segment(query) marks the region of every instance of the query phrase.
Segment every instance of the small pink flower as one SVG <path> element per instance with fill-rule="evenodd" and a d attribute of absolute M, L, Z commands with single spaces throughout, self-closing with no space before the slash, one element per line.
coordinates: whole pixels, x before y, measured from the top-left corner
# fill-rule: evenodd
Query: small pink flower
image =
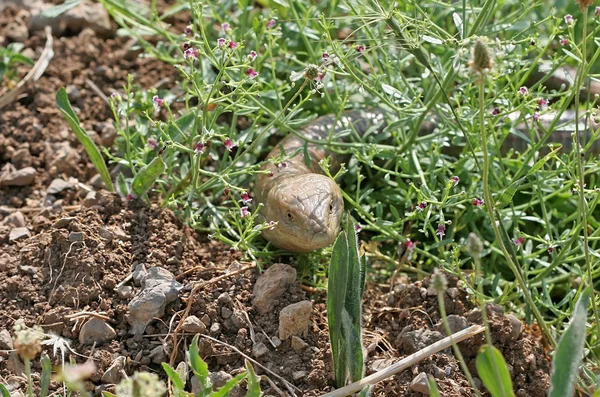
<path fill-rule="evenodd" d="M 267 29 L 273 29 L 276 25 L 276 20 L 274 19 L 269 19 L 271 20 L 267 21 L 266 26 Z"/>
<path fill-rule="evenodd" d="M 227 138 L 223 141 L 224 145 L 227 149 L 229 151 L 231 151 L 234 147 L 238 146 L 236 144 L 231 141 L 231 139 Z"/>
<path fill-rule="evenodd" d="M 253 50 L 251 51 L 250 52 L 248 56 L 249 57 L 251 62 L 253 62 L 257 57 L 257 52 Z"/>
<path fill-rule="evenodd" d="M 157 149 L 158 145 L 158 142 L 153 138 L 149 138 L 147 141 L 147 146 L 154 150 Z"/>
<path fill-rule="evenodd" d="M 436 235 L 438 235 L 441 239 L 441 237 L 445 236 L 445 225 L 443 224 L 438 224 Z"/>
<path fill-rule="evenodd" d="M 287 166 L 287 162 L 284 162 L 276 164 L 277 168 L 286 168 Z"/>
<path fill-rule="evenodd" d="M 360 233 L 362 230 L 362 225 L 360 223 L 356 223 L 358 224 L 354 227 L 356 233 Z"/>
<path fill-rule="evenodd" d="M 247 192 L 243 192 L 241 195 L 241 199 L 244 204 L 247 204 L 251 202 L 252 200 Z"/>
<path fill-rule="evenodd" d="M 246 74 L 252 79 L 256 78 L 258 76 L 258 72 L 257 72 L 251 67 L 247 69 Z"/>
<path fill-rule="evenodd" d="M 232 255 L 236 253 L 236 251 L 233 247 L 229 249 L 230 254 L 232 254 Z"/>
<path fill-rule="evenodd" d="M 523 87 L 525 86 L 521 87 L 520 86 L 519 93 L 524 96 L 528 94 L 528 90 L 527 87 Z"/>
<path fill-rule="evenodd" d="M 536 44 L 535 40 L 533 39 L 530 40 L 530 45 L 533 46 L 537 45 Z"/>
<path fill-rule="evenodd" d="M 544 99 L 545 98 L 540 98 L 538 101 L 538 105 L 542 107 L 544 107 L 548 105 L 548 100 Z"/>
<path fill-rule="evenodd" d="M 407 239 L 406 244 L 405 242 L 406 249 L 408 252 L 413 251 L 417 243 L 412 241 L 410 240 L 412 239 Z"/>
<path fill-rule="evenodd" d="M 555 248 L 553 247 L 548 247 L 547 251 L 549 254 L 553 254 L 555 250 Z"/>
<path fill-rule="evenodd" d="M 269 177 L 273 177 L 274 175 L 274 174 L 271 170 L 269 173 Z"/>
<path fill-rule="evenodd" d="M 326 51 L 324 54 L 323 52 L 322 59 L 324 60 L 328 60 L 330 56 L 329 55 Z"/>
<path fill-rule="evenodd" d="M 326 74 L 325 72 L 324 72 L 320 74 L 314 79 L 317 81 L 322 81 Z"/>
<path fill-rule="evenodd" d="M 112 92 L 110 96 L 113 99 L 118 100 L 120 99 L 120 95 L 116 92 Z"/>
<path fill-rule="evenodd" d="M 221 30 L 223 33 L 227 33 L 231 28 L 230 29 L 230 24 L 226 22 L 221 25 Z"/>
<path fill-rule="evenodd" d="M 188 25 L 187 27 L 186 25 L 185 32 L 187 35 L 191 35 L 193 32 L 193 25 Z"/>
<path fill-rule="evenodd" d="M 534 112 L 532 119 L 533 117 L 533 121 L 537 122 L 538 120 L 539 122 L 540 114 L 536 112 L 535 114 Z"/>
<path fill-rule="evenodd" d="M 451 180 L 453 184 L 453 186 L 457 186 L 460 181 L 460 178 L 457 176 L 453 176 L 451 179 Z"/>
<path fill-rule="evenodd" d="M 416 208 L 417 212 L 421 212 L 427 207 L 427 203 L 423 202 L 419 202 L 421 203 L 417 204 Z"/>
<path fill-rule="evenodd" d="M 244 218 L 250 215 L 250 212 L 247 206 L 245 206 L 240 208 L 240 215 L 243 219 Z"/>
<path fill-rule="evenodd" d="M 225 45 L 226 39 L 224 38 L 218 38 L 217 43 L 218 48 L 220 48 Z"/>
<path fill-rule="evenodd" d="M 231 41 L 229 44 L 229 48 L 231 49 L 235 49 L 240 45 L 237 42 Z"/>
<path fill-rule="evenodd" d="M 192 46 L 184 51 L 184 56 L 185 60 L 189 60 L 190 59 L 194 60 L 198 59 L 199 52 L 194 48 Z"/>
<path fill-rule="evenodd" d="M 126 197 L 127 201 L 131 201 L 135 199 L 135 197 L 131 192 L 129 193 L 128 193 Z"/>
<path fill-rule="evenodd" d="M 484 201 L 483 199 L 475 198 L 473 201 L 473 205 L 476 207 L 480 207 L 484 205 Z"/>
<path fill-rule="evenodd" d="M 561 38 L 563 39 L 559 39 L 561 40 L 559 41 L 562 46 L 567 46 L 568 44 L 568 39 L 564 38 Z"/>
<path fill-rule="evenodd" d="M 272 230 L 271 231 L 275 229 L 276 223 L 274 221 L 270 221 L 268 224 L 268 230 Z"/>
<path fill-rule="evenodd" d="M 199 142 L 195 145 L 194 150 L 195 154 L 203 154 L 204 152 L 205 145 L 201 142 Z"/>
<path fill-rule="evenodd" d="M 520 247 L 521 246 L 525 243 L 525 240 L 523 236 L 519 236 L 519 237 L 513 240 L 514 244 Z"/>
<path fill-rule="evenodd" d="M 160 107 L 162 107 L 164 103 L 164 100 L 159 97 L 156 94 L 152 99 L 153 104 L 155 111 L 159 111 L 160 109 Z"/>
<path fill-rule="evenodd" d="M 571 14 L 568 14 L 564 16 L 565 23 L 570 24 L 573 22 L 573 18 Z"/>
<path fill-rule="evenodd" d="M 366 46 L 361 44 L 359 46 L 358 44 L 355 48 L 357 52 L 362 53 L 366 50 Z"/>
<path fill-rule="evenodd" d="M 494 108 L 491 114 L 494 116 L 496 116 L 500 114 L 500 109 L 498 108 Z"/>
<path fill-rule="evenodd" d="M 595 9 L 595 14 L 596 16 L 600 16 L 600 6 L 596 6 Z"/>
<path fill-rule="evenodd" d="M 230 188 L 228 187 L 227 186 L 224 190 L 223 194 L 225 195 L 223 196 L 229 197 L 230 192 Z"/>

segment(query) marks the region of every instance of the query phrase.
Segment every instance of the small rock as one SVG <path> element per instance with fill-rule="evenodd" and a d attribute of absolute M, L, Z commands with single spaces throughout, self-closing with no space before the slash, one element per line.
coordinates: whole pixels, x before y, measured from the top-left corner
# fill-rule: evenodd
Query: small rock
<path fill-rule="evenodd" d="M 166 361 L 167 358 L 166 353 L 163 346 L 159 345 L 150 351 L 149 356 L 153 363 L 157 364 L 161 364 L 161 363 Z"/>
<path fill-rule="evenodd" d="M 264 356 L 268 354 L 269 352 L 268 348 L 267 347 L 264 343 L 260 342 L 254 344 L 252 350 L 252 354 L 255 358 L 259 358 Z"/>
<path fill-rule="evenodd" d="M 15 228 L 11 229 L 9 236 L 9 242 L 15 242 L 20 240 L 29 238 L 31 236 L 29 230 L 25 227 L 17 227 L 19 228 Z"/>
<path fill-rule="evenodd" d="M 112 233 L 114 237 L 122 241 L 130 241 L 131 239 L 131 237 L 124 232 L 120 227 L 116 226 L 115 226 L 111 228 Z"/>
<path fill-rule="evenodd" d="M 232 310 L 226 307 L 221 307 L 221 317 L 224 319 L 230 318 L 232 316 L 233 312 Z"/>
<path fill-rule="evenodd" d="M 511 327 L 510 338 L 510 340 L 515 341 L 518 339 L 521 333 L 522 327 L 522 322 L 516 317 L 512 314 L 507 314 L 506 318 L 509 322 Z"/>
<path fill-rule="evenodd" d="M 62 16 L 67 29 L 73 32 L 79 32 L 88 27 L 99 35 L 104 36 L 110 35 L 112 28 L 108 13 L 102 5 L 101 3 L 96 3 L 89 0 L 84 0 L 77 6 L 69 10 Z"/>
<path fill-rule="evenodd" d="M 22 19 L 17 17 L 6 26 L 6 36 L 10 41 L 24 43 L 29 37 L 29 32 L 26 23 Z"/>
<path fill-rule="evenodd" d="M 209 374 L 209 378 L 211 381 L 213 385 L 213 390 L 219 389 L 220 388 L 226 384 L 227 382 L 233 378 L 233 376 L 223 371 L 218 371 L 220 372 L 213 372 Z"/>
<path fill-rule="evenodd" d="M 96 343 L 100 344 L 101 343 L 109 341 L 115 338 L 116 334 L 115 330 L 104 321 L 98 318 L 92 318 L 84 324 L 79 334 L 79 342 L 84 345 Z"/>
<path fill-rule="evenodd" d="M 111 122 L 105 122 L 99 124 L 99 128 L 97 130 L 101 135 L 101 144 L 105 147 L 109 148 L 112 147 L 115 141 L 118 136 L 117 130 Z"/>
<path fill-rule="evenodd" d="M 43 11 L 53 6 L 53 4 L 39 1 L 36 1 L 30 10 L 30 17 L 28 21 L 28 27 L 31 32 L 41 31 L 44 30 L 45 26 L 51 26 L 53 35 L 60 37 L 66 28 L 60 16 L 54 17 L 47 17 L 42 15 Z"/>
<path fill-rule="evenodd" d="M 410 387 L 412 391 L 418 392 L 423 394 L 428 395 L 430 394 L 430 390 L 427 376 L 424 372 L 420 372 L 411 382 Z"/>
<path fill-rule="evenodd" d="M 448 325 L 452 333 L 455 333 L 464 329 L 468 328 L 468 323 L 466 318 L 464 317 L 452 314 L 447 316 Z M 444 325 L 441 320 L 436 326 L 435 330 L 443 334 L 446 334 Z"/>
<path fill-rule="evenodd" d="M 394 364 L 397 360 L 393 359 L 377 359 L 372 362 L 371 365 L 372 370 L 377 372 L 378 371 L 382 370 L 389 367 Z"/>
<path fill-rule="evenodd" d="M 233 303 L 231 296 L 227 292 L 223 292 L 225 293 L 220 294 L 218 298 L 217 297 L 217 302 L 222 306 L 224 306 L 231 307 Z"/>
<path fill-rule="evenodd" d="M 182 285 L 176 281 L 174 275 L 167 270 L 160 267 L 153 267 L 148 270 L 146 275 L 142 281 L 143 290 L 128 304 L 129 310 L 128 322 L 132 327 L 131 332 L 135 335 L 142 335 L 146 327 L 154 318 L 161 317 L 164 313 L 165 306 L 169 303 L 177 299 L 178 293 L 181 289 Z"/>
<path fill-rule="evenodd" d="M 98 194 L 96 191 L 91 191 L 86 194 L 86 196 L 82 202 L 83 207 L 88 208 L 99 205 Z"/>
<path fill-rule="evenodd" d="M 33 266 L 30 266 L 20 265 L 19 268 L 20 271 L 27 275 L 33 276 L 34 275 L 37 273 L 37 268 Z"/>
<path fill-rule="evenodd" d="M 184 332 L 189 333 L 195 334 L 204 333 L 206 330 L 206 325 L 196 316 L 191 315 L 187 317 L 184 321 L 181 328 Z"/>
<path fill-rule="evenodd" d="M 126 357 L 122 356 L 118 356 L 104 373 L 101 379 L 102 383 L 107 384 L 118 384 L 122 377 L 121 372 L 125 367 L 126 361 Z"/>
<path fill-rule="evenodd" d="M 459 289 L 454 287 L 451 287 L 446 290 L 446 294 L 452 299 L 455 300 L 459 298 L 460 293 Z"/>
<path fill-rule="evenodd" d="M 32 161 L 30 152 L 28 147 L 24 147 L 17 150 L 13 153 L 11 158 L 11 162 L 15 167 L 20 168 L 26 167 L 31 165 Z"/>
<path fill-rule="evenodd" d="M 5 329 L 1 329 L 3 330 L 0 330 L 0 350 L 12 350 L 13 348 L 13 342 L 9 331 Z"/>
<path fill-rule="evenodd" d="M 50 164 L 50 168 L 55 167 L 60 173 L 64 173 L 68 175 L 72 175 L 76 164 L 82 159 L 77 149 L 71 146 L 68 141 L 63 141 L 63 142 L 52 144 L 48 149 L 52 150 L 52 157 L 48 160 Z"/>
<path fill-rule="evenodd" d="M 497 304 L 493 303 L 489 302 L 491 303 L 486 304 L 486 308 L 487 314 L 488 317 L 493 316 L 498 316 L 500 317 L 504 315 L 504 311 L 503 307 Z"/>
<path fill-rule="evenodd" d="M 0 186 L 26 186 L 32 184 L 34 180 L 36 174 L 36 170 L 32 167 L 25 167 L 25 168 L 18 170 L 10 172 L 0 176 Z"/>
<path fill-rule="evenodd" d="M 120 299 L 129 299 L 133 297 L 133 288 L 130 286 L 125 285 L 121 285 L 115 290 L 117 294 Z"/>
<path fill-rule="evenodd" d="M 417 330 L 404 333 L 399 335 L 399 342 L 402 349 L 407 354 L 411 354 L 416 352 L 444 338 L 444 337 L 440 332 L 427 329 L 417 329 Z"/>
<path fill-rule="evenodd" d="M 104 189 L 106 186 L 102 178 L 99 174 L 95 174 L 89 181 L 89 185 L 93 187 L 93 188 L 97 190 Z"/>
<path fill-rule="evenodd" d="M 76 85 L 71 84 L 66 87 L 66 91 L 69 101 L 74 102 L 75 102 L 81 98 L 81 94 L 79 90 Z"/>
<path fill-rule="evenodd" d="M 279 338 L 282 340 L 287 340 L 290 336 L 294 335 L 301 336 L 299 335 L 307 336 L 310 323 L 310 317 L 312 309 L 312 303 L 309 301 L 302 301 L 297 303 L 289 305 L 282 310 L 279 317 Z"/>
<path fill-rule="evenodd" d="M 277 348 L 280 346 L 281 346 L 282 342 L 277 336 L 275 336 L 271 338 L 271 341 L 274 347 Z"/>
<path fill-rule="evenodd" d="M 307 374 L 306 371 L 293 371 L 292 373 L 292 377 L 294 381 L 297 381 L 306 377 Z"/>
<path fill-rule="evenodd" d="M 201 320 L 205 325 L 206 327 L 210 327 L 210 326 L 212 322 L 210 316 L 208 314 L 204 314 L 201 319 Z"/>
<path fill-rule="evenodd" d="M 482 314 L 480 309 L 478 308 L 473 308 L 467 315 L 467 321 L 470 323 L 480 323 L 482 319 Z"/>
<path fill-rule="evenodd" d="M 133 272 L 132 277 L 133 281 L 136 286 L 141 286 L 143 280 L 146 276 L 147 272 L 146 269 L 145 264 L 141 263 L 137 265 L 136 266 Z"/>
<path fill-rule="evenodd" d="M 286 264 L 278 263 L 273 265 L 262 274 L 258 278 L 253 289 L 254 298 L 252 302 L 254 306 L 260 314 L 265 314 L 272 310 L 277 300 L 286 290 L 290 285 L 294 284 L 296 277 L 296 270 L 292 267 Z"/>
<path fill-rule="evenodd" d="M 111 242 L 114 238 L 114 237 L 113 233 L 109 230 L 103 227 L 102 226 L 99 230 L 98 228 L 98 234 L 104 239 L 108 242 Z"/>
<path fill-rule="evenodd" d="M 24 215 L 19 211 L 17 211 L 7 216 L 5 220 L 5 224 L 10 225 L 17 228 L 21 228 L 26 226 L 26 223 Z"/>
<path fill-rule="evenodd" d="M 9 355 L 5 368 L 11 373 L 18 376 L 25 377 L 25 366 L 22 362 L 17 352 L 13 350 Z"/>
<path fill-rule="evenodd" d="M 299 337 L 295 335 L 291 337 L 291 346 L 294 351 L 299 352 L 305 350 L 308 346 L 308 344 L 303 340 Z"/>
<path fill-rule="evenodd" d="M 71 223 L 77 219 L 76 217 L 66 217 L 58 220 L 52 225 L 53 228 L 58 229 L 64 228 L 68 227 Z"/>
<path fill-rule="evenodd" d="M 218 335 L 221 333 L 222 327 L 220 323 L 216 322 L 212 324 L 210 328 L 210 334 L 214 336 Z"/>
<path fill-rule="evenodd" d="M 71 232 L 69 235 L 68 240 L 71 242 L 81 242 L 84 240 L 84 236 L 83 232 Z"/>
<path fill-rule="evenodd" d="M 61 178 L 55 178 L 47 189 L 45 194 L 52 195 L 56 195 L 67 189 L 72 189 L 73 187 L 70 183 L 66 181 Z"/>

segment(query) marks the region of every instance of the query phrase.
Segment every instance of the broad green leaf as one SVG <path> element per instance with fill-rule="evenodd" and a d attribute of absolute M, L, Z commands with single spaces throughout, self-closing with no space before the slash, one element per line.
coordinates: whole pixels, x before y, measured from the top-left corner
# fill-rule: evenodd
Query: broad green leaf
<path fill-rule="evenodd" d="M 229 395 L 230 391 L 240 383 L 248 374 L 247 372 L 243 372 L 228 381 L 218 390 L 210 394 L 210 397 L 225 397 Z"/>
<path fill-rule="evenodd" d="M 476 359 L 476 366 L 479 377 L 492 396 L 493 397 L 514 397 L 513 387 L 510 375 L 505 361 L 500 351 L 493 346 L 489 345 L 482 345 Z"/>
<path fill-rule="evenodd" d="M 190 366 L 194 371 L 201 382 L 208 378 L 209 374 L 208 366 L 202 359 L 199 355 L 198 344 L 198 334 L 193 339 L 191 344 L 189 348 L 189 360 Z"/>
<path fill-rule="evenodd" d="M 40 388 L 39 397 L 46 397 L 48 394 L 49 388 L 52 372 L 52 366 L 51 362 L 49 358 L 46 354 L 43 354 L 40 360 L 42 368 L 42 373 L 40 381 Z"/>
<path fill-rule="evenodd" d="M 56 93 L 56 102 L 63 115 L 74 132 L 77 138 L 84 147 L 93 164 L 103 180 L 108 190 L 112 192 L 114 191 L 114 187 L 110 177 L 110 175 L 100 151 L 84 129 L 80 125 L 80 123 L 68 100 L 65 88 L 63 87 Z"/>
<path fill-rule="evenodd" d="M 496 209 L 500 209 L 507 205 L 512 199 L 518 190 L 521 184 L 522 184 L 526 181 L 527 177 L 522 177 L 517 180 L 512 182 L 502 193 L 499 198 L 496 202 Z"/>
<path fill-rule="evenodd" d="M 158 178 L 163 173 L 166 166 L 161 156 L 156 156 L 150 163 L 143 167 L 135 177 L 132 183 L 132 191 L 135 196 L 140 196 L 147 192 L 154 183 Z"/>
<path fill-rule="evenodd" d="M 556 349 L 553 359 L 551 382 L 549 397 L 554 397 L 573 396 L 575 385 L 583 356 L 586 333 L 587 310 L 591 293 L 591 289 L 589 286 L 581 295 L 576 305 L 570 322 L 567 328 L 561 337 Z"/>
<path fill-rule="evenodd" d="M 163 369 L 173 384 L 176 392 L 183 391 L 185 386 L 185 384 L 179 375 L 168 363 L 164 362 L 160 365 L 162 365 Z"/>
<path fill-rule="evenodd" d="M 255 374 L 254 370 L 252 366 L 249 362 L 246 362 L 246 366 L 248 373 L 247 387 L 248 391 L 245 397 L 260 397 L 261 395 L 260 385 L 260 381 L 256 374 Z"/>
<path fill-rule="evenodd" d="M 118 397 L 114 394 L 109 392 L 103 391 L 102 394 L 103 397 Z"/>
<path fill-rule="evenodd" d="M 4 385 L 0 384 L 0 395 L 3 397 L 11 397 L 9 392 L 7 388 Z"/>
<path fill-rule="evenodd" d="M 80 4 L 81 0 L 65 0 L 65 2 L 59 5 L 54 6 L 47 9 L 42 12 L 41 16 L 48 18 L 55 18 Z"/>
<path fill-rule="evenodd" d="M 440 397 L 440 394 L 439 389 L 436 382 L 434 378 L 430 375 L 428 378 L 428 380 L 430 391 L 430 397 Z"/>

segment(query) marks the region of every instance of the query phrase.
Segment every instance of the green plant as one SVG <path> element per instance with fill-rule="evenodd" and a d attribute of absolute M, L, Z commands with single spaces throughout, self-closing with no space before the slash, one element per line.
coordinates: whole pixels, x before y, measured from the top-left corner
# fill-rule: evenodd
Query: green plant
<path fill-rule="evenodd" d="M 20 52 L 24 47 L 24 43 L 12 43 L 5 47 L 0 47 L 0 85 L 6 80 L 7 87 L 11 89 L 17 75 L 17 65 L 33 65 L 34 61 Z"/>

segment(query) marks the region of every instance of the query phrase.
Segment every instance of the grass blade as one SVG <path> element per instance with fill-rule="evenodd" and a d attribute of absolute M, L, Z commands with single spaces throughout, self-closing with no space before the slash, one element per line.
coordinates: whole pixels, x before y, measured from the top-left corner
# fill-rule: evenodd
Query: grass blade
<path fill-rule="evenodd" d="M 210 394 L 210 397 L 224 397 L 228 396 L 232 389 L 238 385 L 249 373 L 245 372 L 239 374 L 225 383 L 222 387 L 218 390 Z"/>
<path fill-rule="evenodd" d="M 245 397 L 260 397 L 261 393 L 260 386 L 260 380 L 256 375 L 252 366 L 249 362 L 246 362 L 246 365 L 248 373 L 248 379 L 247 383 L 248 383 L 247 387 L 248 391 Z"/>
<path fill-rule="evenodd" d="M 78 119 L 70 104 L 64 86 L 56 93 L 56 102 L 63 115 L 74 132 L 77 138 L 84 147 L 93 164 L 103 180 L 108 190 L 112 192 L 114 191 L 114 187 L 110 177 L 110 175 L 100 151 L 84 129 L 82 128 Z"/>
<path fill-rule="evenodd" d="M 440 394 L 439 389 L 436 382 L 434 378 L 430 375 L 428 379 L 428 381 L 430 389 L 430 397 L 440 397 Z"/>
<path fill-rule="evenodd" d="M 164 362 L 162 364 L 163 369 L 173 384 L 176 392 L 183 391 L 185 386 L 184 382 L 183 381 L 179 375 L 168 363 Z"/>
<path fill-rule="evenodd" d="M 499 350 L 493 346 L 489 345 L 482 345 L 476 359 L 476 366 L 478 374 L 485 386 L 493 397 L 514 397 L 513 387 L 510 375 L 505 361 Z"/>
<path fill-rule="evenodd" d="M 42 371 L 40 383 L 40 388 L 39 397 L 46 397 L 48 394 L 50 383 L 52 371 L 52 366 L 51 362 L 49 358 L 46 354 L 43 354 L 40 361 L 42 367 Z"/>
<path fill-rule="evenodd" d="M 591 292 L 591 287 L 588 287 L 581 295 L 577 303 L 571 320 L 567 328 L 561 337 L 556 349 L 553 359 L 553 367 L 549 397 L 560 397 L 573 395 L 575 384 L 580 368 L 580 364 L 582 360 L 586 333 L 587 308 L 589 303 Z"/>
<path fill-rule="evenodd" d="M 64 3 L 51 7 L 47 9 L 42 12 L 42 16 L 46 18 L 55 18 L 66 12 L 71 9 L 77 6 L 81 3 L 81 0 L 65 0 Z"/>
<path fill-rule="evenodd" d="M 11 397 L 9 392 L 5 386 L 1 384 L 0 385 L 0 395 L 3 397 Z"/>

